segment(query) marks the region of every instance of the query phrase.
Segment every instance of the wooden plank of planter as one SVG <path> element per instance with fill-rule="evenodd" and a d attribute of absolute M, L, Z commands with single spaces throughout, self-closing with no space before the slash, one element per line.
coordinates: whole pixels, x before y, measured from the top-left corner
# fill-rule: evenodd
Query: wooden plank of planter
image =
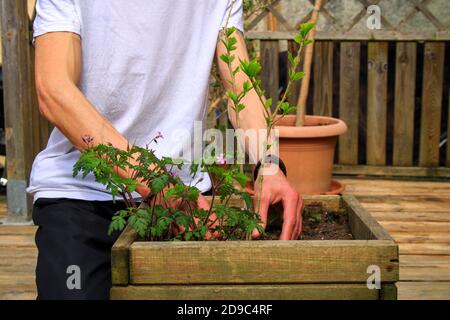
<path fill-rule="evenodd" d="M 341 206 L 341 197 L 338 195 L 304 195 L 302 196 L 305 206 L 315 204 L 321 205 L 324 208 L 322 209 L 338 212 Z M 244 203 L 242 199 L 236 197 L 232 197 L 229 201 L 230 206 L 239 206 L 243 207 Z M 221 199 L 215 198 L 215 204 L 219 204 Z M 206 198 L 211 199 L 211 196 Z"/>
<path fill-rule="evenodd" d="M 395 93 L 394 135 L 393 140 L 394 145 L 393 150 L 393 164 L 397 166 L 413 166 L 413 160 L 414 121 L 415 101 L 415 86 L 417 57 L 417 44 L 414 42 L 397 42 L 396 72 Z"/>
<path fill-rule="evenodd" d="M 208 284 L 281 283 L 344 283 L 367 282 L 367 266 L 372 265 L 378 265 L 382 271 L 381 276 L 383 282 L 394 282 L 398 280 L 398 247 L 392 241 L 382 240 L 357 240 L 347 241 L 326 240 L 322 241 L 245 241 L 211 242 L 135 242 L 130 247 L 130 284 Z"/>
<path fill-rule="evenodd" d="M 137 233 L 131 226 L 127 226 L 114 245 L 112 249 L 112 280 L 114 285 L 127 285 L 129 282 L 129 246 L 138 238 Z M 338 211 L 341 205 L 340 196 L 330 195 L 322 195 L 320 196 L 304 196 L 305 205 L 320 203 L 325 210 Z M 230 205 L 239 206 L 243 205 L 242 199 L 232 198 L 229 203 Z M 217 198 L 216 200 L 217 204 L 219 201 Z"/>
<path fill-rule="evenodd" d="M 119 300 L 141 300 L 145 299 L 152 300 L 221 300 L 289 300 L 301 300 L 305 299 L 314 300 L 356 300 L 360 299 L 369 300 L 375 300 L 379 298 L 380 290 L 369 290 L 365 282 L 360 284 L 311 284 L 261 285 L 254 284 L 248 285 L 162 285 L 139 286 L 113 287 L 111 293 L 111 298 Z M 384 293 L 383 297 L 393 297 L 392 292 L 392 285 L 387 285 L 383 284 L 381 292 Z"/>
<path fill-rule="evenodd" d="M 359 113 L 359 98 L 360 76 L 360 42 L 341 42 L 340 81 L 339 117 L 348 125 L 348 132 L 339 138 L 339 163 L 344 164 L 358 164 L 358 145 Z"/>
<path fill-rule="evenodd" d="M 424 59 L 423 84 L 421 122 L 420 142 L 419 165 L 426 167 L 435 167 L 439 165 L 439 149 L 442 106 L 443 84 L 444 57 L 445 47 L 445 43 L 441 42 L 427 42 L 425 45 Z"/>
<path fill-rule="evenodd" d="M 350 228 L 353 235 L 356 239 L 369 239 L 388 240 L 393 241 L 392 237 L 387 233 L 384 229 L 362 206 L 356 198 L 352 195 L 343 195 L 342 197 L 345 204 L 348 210 Z"/>
<path fill-rule="evenodd" d="M 314 58 L 314 114 L 321 116 L 332 116 L 333 80 L 333 55 L 334 43 L 331 41 L 320 41 L 315 43 Z"/>
<path fill-rule="evenodd" d="M 324 210 L 328 210 L 336 212 L 338 212 L 341 207 L 341 197 L 337 195 L 304 195 L 302 196 L 304 203 L 305 207 L 306 206 L 319 203 L 323 208 Z"/>
<path fill-rule="evenodd" d="M 388 284 L 382 284 L 381 290 L 380 293 L 380 300 L 397 300 L 398 292 L 397 287 L 395 284 L 391 283 L 386 283 Z"/>
<path fill-rule="evenodd" d="M 132 243 L 137 239 L 137 231 L 128 224 L 124 230 L 116 241 L 112 249 L 111 261 L 112 269 L 112 283 L 115 285 L 127 285 L 129 282 L 129 248 Z"/>
<path fill-rule="evenodd" d="M 388 61 L 388 42 L 370 42 L 368 45 L 368 82 L 367 129 L 367 164 L 372 165 L 385 165 L 386 161 L 386 145 L 387 123 L 387 83 Z"/>

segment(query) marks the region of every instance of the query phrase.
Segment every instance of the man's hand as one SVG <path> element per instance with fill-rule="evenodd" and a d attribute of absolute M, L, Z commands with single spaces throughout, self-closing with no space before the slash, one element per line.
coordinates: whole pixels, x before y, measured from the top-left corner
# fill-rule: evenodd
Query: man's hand
<path fill-rule="evenodd" d="M 255 181 L 255 191 L 257 195 L 254 200 L 255 209 L 260 215 L 263 227 L 265 230 L 267 223 L 269 206 L 276 204 L 281 202 L 284 210 L 283 215 L 283 225 L 280 240 L 296 240 L 300 235 L 302 228 L 302 216 L 303 200 L 292 186 L 291 186 L 286 177 L 279 169 L 276 174 L 268 175 L 264 175 L 262 188 L 260 196 L 258 194 L 260 189 L 259 180 Z M 259 232 L 256 229 L 253 233 L 253 237 L 256 238 L 260 236 Z M 258 196 L 260 199 L 260 207 L 257 209 L 258 201 Z"/>

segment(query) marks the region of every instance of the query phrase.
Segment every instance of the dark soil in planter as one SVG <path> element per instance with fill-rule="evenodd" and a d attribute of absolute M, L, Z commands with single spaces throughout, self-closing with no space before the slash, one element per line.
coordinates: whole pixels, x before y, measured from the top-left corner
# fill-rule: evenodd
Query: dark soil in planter
<path fill-rule="evenodd" d="M 343 209 L 338 211 L 327 210 L 319 203 L 311 203 L 304 207 L 303 214 L 302 232 L 300 236 L 299 240 L 354 240 L 353 236 L 350 230 L 347 211 Z M 282 216 L 283 209 L 281 205 L 270 209 L 269 216 L 269 222 L 264 235 L 257 240 L 279 240 L 281 232 L 282 221 L 280 217 Z M 245 235 L 239 235 L 238 236 L 241 240 L 245 240 Z M 150 241 L 145 239 L 139 238 L 138 241 Z"/>
<path fill-rule="evenodd" d="M 302 233 L 299 240 L 352 240 L 353 236 L 351 233 L 348 221 L 348 214 L 344 209 L 337 212 L 326 210 L 319 204 L 310 204 L 304 208 L 303 215 L 303 220 Z M 267 227 L 266 233 L 261 240 L 278 240 L 281 233 L 281 228 L 280 223 L 275 222 Z"/>

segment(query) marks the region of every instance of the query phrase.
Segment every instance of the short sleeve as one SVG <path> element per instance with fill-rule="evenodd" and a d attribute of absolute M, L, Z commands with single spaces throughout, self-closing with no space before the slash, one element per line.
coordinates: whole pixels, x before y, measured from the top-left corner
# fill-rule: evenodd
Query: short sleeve
<path fill-rule="evenodd" d="M 53 32 L 72 32 L 81 35 L 81 24 L 74 0 L 37 0 L 36 7 L 36 17 L 33 24 L 34 31 L 33 38 L 35 38 L 46 33 Z"/>
<path fill-rule="evenodd" d="M 222 28 L 225 27 L 234 27 L 239 30 L 243 32 L 244 32 L 243 13 L 243 0 L 228 0 L 228 3 L 226 11 L 225 16 L 222 22 Z M 230 12 L 231 9 L 231 14 Z"/>

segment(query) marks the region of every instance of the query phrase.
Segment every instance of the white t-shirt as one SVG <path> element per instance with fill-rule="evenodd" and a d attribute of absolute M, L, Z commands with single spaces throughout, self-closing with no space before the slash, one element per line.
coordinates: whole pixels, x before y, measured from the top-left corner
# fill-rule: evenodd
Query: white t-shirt
<path fill-rule="evenodd" d="M 37 16 L 34 22 L 34 37 L 50 32 L 67 31 L 81 35 L 82 57 L 82 75 L 79 87 L 91 103 L 131 143 L 145 147 L 160 131 L 164 137 L 157 145 L 151 145 L 158 155 L 177 157 L 182 154 L 183 144 L 193 139 L 194 121 L 204 121 L 207 100 L 208 84 L 219 32 L 227 20 L 231 0 L 47 0 L 37 0 Z M 46 148 L 36 158 L 33 164 L 28 191 L 34 195 L 34 201 L 40 197 L 53 198 L 67 198 L 89 200 L 111 200 L 110 193 L 90 175 L 85 179 L 72 176 L 72 168 L 80 154 L 58 129 L 53 129 Z M 187 166 L 179 174 L 185 183 L 196 183 L 202 192 L 210 188 L 210 179 L 199 172 L 192 182 Z M 235 0 L 228 24 L 243 31 L 242 0 Z M 181 132 L 190 133 L 191 137 L 180 137 Z"/>

